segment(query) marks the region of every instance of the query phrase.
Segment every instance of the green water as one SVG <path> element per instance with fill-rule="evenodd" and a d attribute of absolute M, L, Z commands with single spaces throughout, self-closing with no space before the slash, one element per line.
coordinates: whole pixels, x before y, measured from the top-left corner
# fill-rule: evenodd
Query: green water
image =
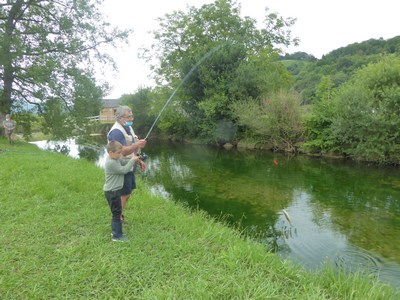
<path fill-rule="evenodd" d="M 311 268 L 319 268 L 328 257 L 330 262 L 352 271 L 359 269 L 400 287 L 400 170 L 396 168 L 370 166 L 342 160 L 328 160 L 303 156 L 290 157 L 271 153 L 231 151 L 219 150 L 202 146 L 165 144 L 150 144 L 145 151 L 150 157 L 145 177 L 153 187 L 154 192 L 186 203 L 191 207 L 198 208 L 263 241 L 272 249 L 284 257 L 289 258 Z M 283 210 L 288 213 L 285 217 Z"/>
<path fill-rule="evenodd" d="M 285 258 L 291 259 L 311 269 L 318 268 L 328 259 L 331 264 L 349 271 L 359 270 L 400 288 L 400 168 L 380 167 L 340 160 L 331 160 L 301 156 L 290 157 L 273 153 L 223 150 L 201 146 L 153 143 L 149 142 L 146 148 L 148 169 L 145 174 L 137 174 L 149 183 L 154 193 L 185 203 L 191 207 L 206 211 L 212 216 L 262 241 L 270 249 Z M 69 155 L 84 157 L 95 162 L 101 167 L 105 152 L 96 152 L 94 148 L 87 148 L 69 144 Z"/>

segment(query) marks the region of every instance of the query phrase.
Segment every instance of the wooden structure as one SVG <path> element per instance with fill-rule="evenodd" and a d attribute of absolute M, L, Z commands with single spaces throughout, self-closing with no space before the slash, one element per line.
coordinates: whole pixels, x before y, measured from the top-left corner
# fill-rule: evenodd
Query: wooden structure
<path fill-rule="evenodd" d="M 93 117 L 92 119 L 100 122 L 105 124 L 110 123 L 114 123 L 115 121 L 115 112 L 120 103 L 120 99 L 103 99 L 102 102 L 102 108 L 98 117 Z"/>

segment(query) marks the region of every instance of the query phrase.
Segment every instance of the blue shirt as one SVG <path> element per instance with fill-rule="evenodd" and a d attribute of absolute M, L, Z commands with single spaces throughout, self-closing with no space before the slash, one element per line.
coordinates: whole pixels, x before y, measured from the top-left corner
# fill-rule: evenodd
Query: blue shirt
<path fill-rule="evenodd" d="M 116 129 L 113 129 L 108 135 L 108 139 L 109 141 L 113 141 L 114 140 L 119 142 L 124 146 L 126 146 L 126 142 L 125 138 L 123 134 L 120 130 Z M 128 127 L 123 126 L 123 127 L 127 133 L 127 134 L 132 136 L 132 135 Z"/>

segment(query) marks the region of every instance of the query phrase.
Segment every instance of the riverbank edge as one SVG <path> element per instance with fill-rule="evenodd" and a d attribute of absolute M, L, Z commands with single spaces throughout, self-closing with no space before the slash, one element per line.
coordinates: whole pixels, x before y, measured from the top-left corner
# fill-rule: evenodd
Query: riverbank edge
<path fill-rule="evenodd" d="M 328 267 L 316 274 L 309 272 L 268 252 L 263 245 L 247 238 L 220 222 L 216 222 L 201 212 L 192 211 L 181 205 L 151 195 L 143 180 L 139 178 L 139 188 L 127 212 L 135 229 L 127 228 L 127 236 L 133 241 L 123 245 L 112 244 L 109 237 L 109 214 L 102 191 L 103 171 L 91 163 L 40 150 L 34 145 L 18 142 L 13 146 L 7 145 L 5 139 L 0 139 L 0 157 L 2 170 L 0 178 L 3 204 L 0 242 L 6 246 L 2 249 L 0 293 L 10 299 L 66 297 L 75 298 L 102 298 L 106 290 L 110 298 L 135 297 L 146 299 L 162 298 L 209 299 L 213 298 L 264 299 L 268 298 L 285 299 L 396 299 L 399 295 L 390 287 L 356 275 L 349 277 Z M 55 233 L 50 238 L 48 232 Z"/>
<path fill-rule="evenodd" d="M 368 161 L 360 159 L 355 159 L 354 157 L 331 151 L 327 152 L 322 152 L 308 151 L 303 148 L 301 142 L 296 146 L 297 152 L 291 152 L 280 149 L 274 150 L 273 144 L 249 141 L 244 139 L 237 142 L 237 144 L 226 143 L 221 147 L 227 150 L 236 149 L 240 151 L 258 151 L 273 152 L 280 153 L 284 155 L 301 155 L 323 159 L 344 160 L 361 163 L 367 165 L 382 165 L 382 163 L 375 161 Z M 183 139 L 183 140 L 170 137 L 160 136 L 155 137 L 160 140 L 169 141 L 179 143 L 183 143 L 199 145 L 208 145 L 203 142 L 199 140 L 191 139 Z M 398 164 L 392 163 L 385 164 L 388 165 L 397 167 L 400 166 L 400 162 Z M 207 146 L 218 147 L 217 145 L 209 145 Z"/>
<path fill-rule="evenodd" d="M 372 161 L 366 161 L 353 159 L 352 157 L 343 155 L 343 154 L 332 152 L 319 152 L 307 151 L 301 147 L 300 143 L 297 148 L 299 150 L 295 153 L 290 152 L 286 152 L 283 150 L 277 150 L 275 151 L 282 154 L 293 155 L 304 155 L 306 156 L 324 159 L 343 160 L 347 160 L 361 163 L 371 165 L 381 165 L 381 163 Z M 257 151 L 274 152 L 272 145 L 267 143 L 259 143 L 245 140 L 241 140 L 235 145 L 227 143 L 222 146 L 225 150 L 237 149 L 239 151 Z M 177 143 L 182 143 L 198 145 L 203 145 L 207 146 L 218 147 L 215 145 L 208 145 L 201 141 L 193 139 L 181 139 L 173 138 L 169 136 L 159 135 L 155 135 L 151 138 L 155 140 L 167 141 Z M 50 139 L 51 137 L 44 134 L 40 132 L 35 132 L 29 139 L 30 143 L 31 142 Z M 25 141 L 22 134 L 15 134 L 15 140 Z M 400 161 L 399 164 L 388 164 L 396 167 L 400 166 Z M 97 135 L 103 135 L 101 134 L 94 134 Z"/>

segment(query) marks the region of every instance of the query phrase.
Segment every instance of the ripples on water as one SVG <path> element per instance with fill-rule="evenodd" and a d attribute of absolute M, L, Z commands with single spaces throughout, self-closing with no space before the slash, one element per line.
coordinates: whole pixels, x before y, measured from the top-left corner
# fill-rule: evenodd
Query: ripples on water
<path fill-rule="evenodd" d="M 334 261 L 336 267 L 344 270 L 351 273 L 360 272 L 368 277 L 372 277 L 379 280 L 390 283 L 396 287 L 400 287 L 399 284 L 400 275 L 399 268 L 400 270 L 400 265 L 394 262 L 390 262 L 380 257 L 373 253 L 366 251 L 362 249 L 349 246 L 349 247 L 336 254 Z"/>

